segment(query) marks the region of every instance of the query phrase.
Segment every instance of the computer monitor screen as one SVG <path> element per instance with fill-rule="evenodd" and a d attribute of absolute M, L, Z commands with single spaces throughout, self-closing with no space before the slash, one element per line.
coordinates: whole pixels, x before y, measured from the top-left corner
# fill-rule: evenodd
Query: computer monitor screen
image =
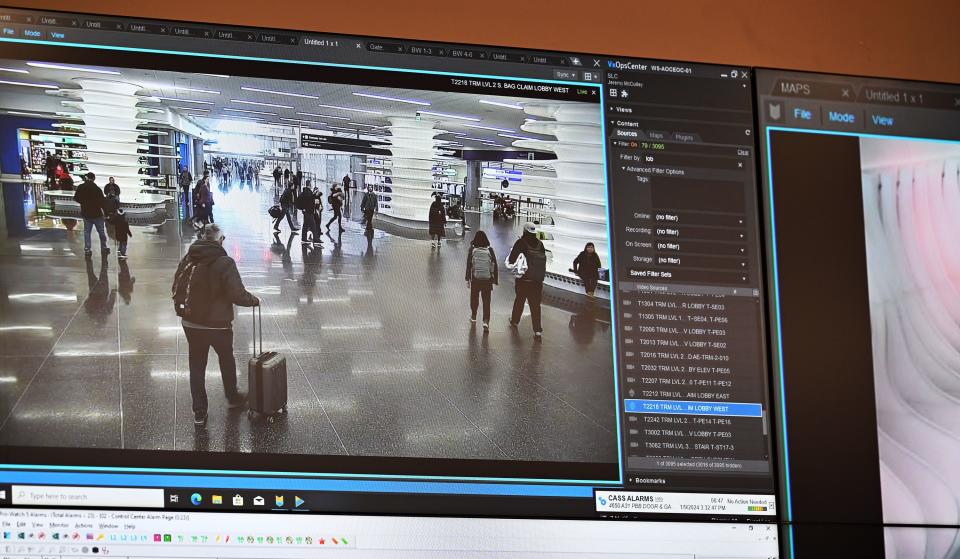
<path fill-rule="evenodd" d="M 833 520 L 924 525 L 956 525 L 958 521 L 957 421 L 958 255 L 955 247 L 960 146 L 960 86 L 760 70 L 757 77 L 766 204 L 769 209 L 774 300 L 771 305 L 778 357 L 778 389 L 784 404 L 784 442 L 789 472 L 787 516 L 799 521 Z M 918 531 L 889 531 L 894 540 L 902 535 L 914 550 Z M 845 507 L 830 506 L 839 494 L 845 495 Z"/>
<path fill-rule="evenodd" d="M 0 502 L 12 511 L 35 507 L 237 512 L 288 512 L 771 523 L 778 511 L 773 411 L 769 396 L 760 222 L 757 209 L 752 71 L 744 68 L 505 48 L 10 9 L 0 12 L 0 137 L 4 214 L 0 275 L 0 454 Z"/>

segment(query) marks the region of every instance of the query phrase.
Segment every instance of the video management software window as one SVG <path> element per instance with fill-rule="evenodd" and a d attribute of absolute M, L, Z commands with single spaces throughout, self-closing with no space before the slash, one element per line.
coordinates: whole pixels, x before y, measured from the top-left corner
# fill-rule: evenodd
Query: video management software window
<path fill-rule="evenodd" d="M 956 391 L 958 387 L 958 256 L 956 242 L 960 211 L 960 88 L 950 85 L 759 70 L 757 74 L 765 154 L 766 201 L 770 207 L 776 292 L 775 319 L 779 333 L 780 389 L 784 397 L 793 515 L 794 520 L 867 522 L 907 525 L 957 525 L 958 460 Z M 905 556 L 944 557 L 955 553 L 954 535 L 888 530 L 887 552 Z M 841 489 L 849 496 L 849 505 L 838 509 L 829 505 Z M 831 476 L 815 474 L 825 455 L 830 457 Z M 829 428 L 829 441 L 816 433 Z"/>
<path fill-rule="evenodd" d="M 8 10 L 1 15 L 4 200 L 8 215 L 3 268 L 3 419 L 6 505 L 140 507 L 200 510 L 273 510 L 581 517 L 626 515 L 771 520 L 776 513 L 763 363 L 750 107 L 750 77 L 744 69 L 613 60 L 600 57 L 68 15 Z M 228 406 L 221 379 L 231 362 L 209 354 L 205 377 L 191 375 L 188 343 L 169 297 L 175 269 L 195 237 L 194 221 L 214 220 L 247 290 L 262 303 L 264 346 L 288 359 L 287 413 L 267 418 Z M 102 187 L 113 177 L 132 232 L 125 260 L 97 250 L 84 258 L 84 223 L 72 191 L 88 171 Z M 504 263 L 528 221 L 548 252 L 540 310 L 518 306 L 515 328 L 510 323 L 516 295 L 534 289 L 516 280 Z M 466 264 L 471 243 L 481 230 L 489 240 L 498 269 L 487 329 L 481 304 L 472 323 Z M 297 217 L 267 216 L 289 181 L 304 189 L 308 181 L 320 191 L 324 229 L 308 238 Z M 249 309 L 239 309 L 231 331 L 242 390 L 254 332 Z M 440 245 L 428 236 L 429 208 L 436 193 L 442 194 L 447 216 Z M 350 179 L 339 222 L 326 196 Z M 198 179 L 210 188 L 197 200 Z"/>
<path fill-rule="evenodd" d="M 7 557 L 148 557 L 242 558 L 271 557 L 295 559 L 343 555 L 366 558 L 394 557 L 461 558 L 492 557 L 529 558 L 587 557 L 592 558 L 635 557 L 642 559 L 691 559 L 700 557 L 777 558 L 777 526 L 770 524 L 744 524 L 616 521 L 598 522 L 529 519 L 521 523 L 511 519 L 418 518 L 335 515 L 286 516 L 281 523 L 277 516 L 262 514 L 118 511 L 92 512 L 63 509 L 8 509 L 0 511 L 0 556 Z"/>

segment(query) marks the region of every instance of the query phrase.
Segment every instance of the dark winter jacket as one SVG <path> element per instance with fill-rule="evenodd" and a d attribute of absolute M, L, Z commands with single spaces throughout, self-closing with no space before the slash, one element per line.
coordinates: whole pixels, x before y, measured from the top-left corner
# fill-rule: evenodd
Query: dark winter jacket
<path fill-rule="evenodd" d="M 344 200 L 344 194 L 343 190 L 338 187 L 331 189 L 330 198 L 331 207 L 335 209 L 343 206 Z"/>
<path fill-rule="evenodd" d="M 293 187 L 288 185 L 281 194 L 279 202 L 282 207 L 287 208 L 295 203 L 296 196 L 295 191 Z"/>
<path fill-rule="evenodd" d="M 248 307 L 256 306 L 260 301 L 245 289 L 235 262 L 218 242 L 198 240 L 191 245 L 187 254 L 179 264 L 175 277 L 179 275 L 189 261 L 209 264 L 209 279 L 214 287 L 210 292 L 214 297 L 209 303 L 207 317 L 191 317 L 190 322 L 214 328 L 229 328 L 235 316 L 233 305 Z"/>
<path fill-rule="evenodd" d="M 118 197 L 112 196 L 105 196 L 103 204 L 103 210 L 107 218 L 110 219 L 115 215 L 121 204 Z"/>
<path fill-rule="evenodd" d="M 372 213 L 376 213 L 378 206 L 378 198 L 376 192 L 369 192 L 365 193 L 361 203 L 361 211 Z"/>
<path fill-rule="evenodd" d="M 115 215 L 112 222 L 113 223 L 115 236 L 118 242 L 126 242 L 132 235 L 130 227 L 125 215 Z"/>
<path fill-rule="evenodd" d="M 428 211 L 429 231 L 429 236 L 437 236 L 441 237 L 445 236 L 445 227 L 446 220 L 445 209 L 442 201 L 436 199 L 430 206 Z"/>
<path fill-rule="evenodd" d="M 468 253 L 466 268 L 465 279 L 468 281 L 489 281 L 494 285 L 498 285 L 498 264 L 495 252 L 492 246 L 486 247 L 474 247 L 472 244 Z M 472 276 L 473 270 L 473 255 L 476 250 L 490 250 L 492 269 L 492 276 L 491 280 L 474 280 Z"/>
<path fill-rule="evenodd" d="M 112 184 L 108 182 L 104 187 L 103 191 L 105 196 L 112 196 L 118 199 L 120 198 L 120 187 L 116 183 L 112 183 Z"/>
<path fill-rule="evenodd" d="M 88 219 L 104 218 L 103 206 L 105 197 L 99 186 L 92 181 L 84 180 L 77 189 L 74 195 L 74 200 L 80 204 L 82 217 Z"/>
<path fill-rule="evenodd" d="M 296 209 L 303 211 L 312 211 L 315 205 L 313 193 L 307 189 L 303 189 L 297 197 L 294 205 Z M 283 200 L 281 197 L 281 203 L 283 206 Z"/>
<path fill-rule="evenodd" d="M 212 194 L 209 189 L 209 185 L 206 181 L 200 180 L 196 185 L 193 192 L 193 202 L 195 208 L 199 208 L 204 207 L 208 204 L 208 200 L 211 194 Z"/>
<path fill-rule="evenodd" d="M 521 237 L 515 242 L 508 259 L 508 263 L 512 265 L 516 262 L 520 254 L 524 254 L 528 267 L 527 273 L 517 281 L 543 281 L 542 279 L 530 277 L 536 273 L 534 260 L 538 256 L 531 253 L 536 252 L 541 255 L 541 258 L 545 259 L 545 249 L 541 241 L 537 238 L 536 234 L 524 231 Z M 545 260 L 540 266 L 545 265 Z"/>
<path fill-rule="evenodd" d="M 446 222 L 445 208 L 443 202 L 439 200 L 436 200 L 431 203 L 428 213 L 428 218 L 431 229 L 435 226 L 443 226 Z"/>
<path fill-rule="evenodd" d="M 591 254 L 584 250 L 573 260 L 573 271 L 582 279 L 599 279 L 599 270 L 601 266 L 599 255 L 595 252 Z"/>

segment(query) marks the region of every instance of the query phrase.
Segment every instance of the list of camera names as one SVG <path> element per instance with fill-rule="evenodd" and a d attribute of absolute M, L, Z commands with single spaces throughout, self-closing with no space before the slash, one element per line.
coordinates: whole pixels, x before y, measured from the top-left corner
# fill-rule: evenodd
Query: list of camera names
<path fill-rule="evenodd" d="M 753 188 L 752 147 L 705 142 L 695 134 L 676 133 L 660 122 L 661 130 L 653 130 L 641 119 L 631 119 L 630 107 L 620 102 L 607 112 L 611 161 L 612 238 L 614 245 L 619 337 L 618 366 L 623 407 L 624 467 L 629 485 L 653 489 L 696 490 L 721 488 L 727 473 L 752 474 L 767 479 L 770 473 L 767 390 L 765 379 L 756 205 L 748 190 Z M 744 490 L 742 475 L 728 489 Z"/>

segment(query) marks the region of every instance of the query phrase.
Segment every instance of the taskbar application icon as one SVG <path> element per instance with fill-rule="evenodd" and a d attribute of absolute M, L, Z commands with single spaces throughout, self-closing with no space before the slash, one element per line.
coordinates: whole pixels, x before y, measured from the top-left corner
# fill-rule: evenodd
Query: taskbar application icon
<path fill-rule="evenodd" d="M 164 507 L 168 509 L 183 510 L 218 510 L 222 511 L 239 510 L 308 511 L 309 495 L 277 493 L 258 493 L 225 489 L 200 490 L 172 488 L 165 490 Z"/>

